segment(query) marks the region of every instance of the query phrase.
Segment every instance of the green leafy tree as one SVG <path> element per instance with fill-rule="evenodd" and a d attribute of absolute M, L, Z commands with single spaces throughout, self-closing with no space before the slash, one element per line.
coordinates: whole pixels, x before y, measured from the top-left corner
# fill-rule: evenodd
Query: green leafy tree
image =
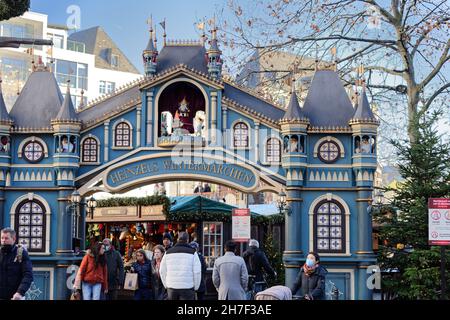
<path fill-rule="evenodd" d="M 388 273 L 383 280 L 384 289 L 394 293 L 397 298 L 404 299 L 438 299 L 440 295 L 440 247 L 430 247 L 428 243 L 428 210 L 427 206 L 429 198 L 437 198 L 450 197 L 450 145 L 443 141 L 442 137 L 437 134 L 436 125 L 442 114 L 436 111 L 432 114 L 427 114 L 420 119 L 416 117 L 414 128 L 418 138 L 417 143 L 410 144 L 406 141 L 392 141 L 391 143 L 396 147 L 399 159 L 399 170 L 404 180 L 396 190 L 390 207 L 383 208 L 374 214 L 374 218 L 382 225 L 380 236 L 384 243 L 379 252 L 379 260 L 384 270 L 397 271 Z M 447 251 L 447 261 L 450 261 L 450 256 Z M 447 281 L 450 278 L 447 271 Z M 446 269 L 450 270 L 450 263 Z"/>
<path fill-rule="evenodd" d="M 11 18 L 19 16 L 26 12 L 29 9 L 30 5 L 30 0 L 1 0 L 0 3 L 0 21 L 7 20 Z"/>

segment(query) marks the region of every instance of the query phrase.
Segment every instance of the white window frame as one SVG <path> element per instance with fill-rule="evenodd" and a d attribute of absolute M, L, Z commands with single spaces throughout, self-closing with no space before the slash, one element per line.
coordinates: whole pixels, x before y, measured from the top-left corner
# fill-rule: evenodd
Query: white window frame
<path fill-rule="evenodd" d="M 99 165 L 100 163 L 100 149 L 101 151 L 100 141 L 95 135 L 89 134 L 81 139 L 80 146 L 80 164 L 83 165 Z M 84 142 L 89 138 L 93 138 L 92 139 L 96 140 L 97 144 L 97 161 L 95 162 L 84 162 L 83 159 L 83 155 L 84 151 L 83 146 Z"/>
<path fill-rule="evenodd" d="M 203 238 L 202 240 L 204 241 L 205 235 L 208 235 L 208 240 L 209 242 L 208 244 L 204 242 L 203 242 L 202 248 L 202 252 L 205 259 L 205 260 L 209 260 L 210 257 L 214 257 L 216 259 L 221 256 L 223 255 L 223 249 L 224 245 L 223 240 L 223 222 L 213 221 L 204 221 L 202 225 L 202 231 L 203 229 L 204 231 L 205 225 L 208 225 L 208 232 L 203 232 Z M 219 235 L 216 231 L 212 236 L 216 237 L 220 237 L 221 241 L 221 242 L 220 246 L 215 243 L 212 247 L 210 244 L 211 234 L 209 232 L 209 225 L 211 224 L 220 225 L 221 227 L 221 231 Z M 214 247 L 219 249 L 219 255 L 213 256 L 210 255 L 211 250 L 209 248 Z M 212 269 L 214 264 L 210 265 L 209 261 L 208 264 L 208 269 Z M 206 251 L 207 247 L 209 249 L 207 253 Z"/>
<path fill-rule="evenodd" d="M 129 150 L 133 149 L 133 129 L 134 131 L 132 124 L 127 120 L 123 118 L 114 123 L 112 130 L 113 136 L 113 142 L 112 149 L 115 150 Z M 130 128 L 130 146 L 124 147 L 116 146 L 116 128 L 120 123 L 124 123 L 123 122 L 128 124 Z"/>
<path fill-rule="evenodd" d="M 31 201 L 36 200 L 42 203 L 45 209 L 46 226 L 45 241 L 44 245 L 45 245 L 45 252 L 29 252 L 29 256 L 40 256 L 44 255 L 46 256 L 51 255 L 50 251 L 51 229 L 51 210 L 49 205 L 47 201 L 42 196 L 32 193 L 28 193 L 17 198 L 11 207 L 10 216 L 10 226 L 15 227 L 15 220 L 17 212 L 18 207 L 24 200 Z"/>
<path fill-rule="evenodd" d="M 21 158 L 23 157 L 23 149 L 25 145 L 29 142 L 39 142 L 42 146 L 43 148 L 44 158 L 48 158 L 48 147 L 44 140 L 38 137 L 34 136 L 24 139 L 20 144 L 17 153 L 18 153 L 18 157 Z"/>

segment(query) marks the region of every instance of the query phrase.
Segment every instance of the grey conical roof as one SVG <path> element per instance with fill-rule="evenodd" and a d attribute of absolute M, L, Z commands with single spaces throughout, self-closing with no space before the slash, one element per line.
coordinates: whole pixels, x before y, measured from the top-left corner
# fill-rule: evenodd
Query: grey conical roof
<path fill-rule="evenodd" d="M 11 122 L 12 120 L 7 110 L 5 102 L 3 97 L 2 88 L 2 80 L 0 80 L 0 122 Z"/>
<path fill-rule="evenodd" d="M 210 47 L 208 51 L 213 52 L 221 52 L 219 48 L 217 39 L 215 38 L 213 38 L 210 42 Z"/>
<path fill-rule="evenodd" d="M 25 85 L 11 110 L 10 115 L 14 121 L 17 127 L 30 128 L 47 128 L 51 126 L 51 120 L 57 116 L 60 110 L 63 101 L 63 97 L 60 90 L 53 73 L 43 70 L 42 70 L 32 72 Z"/>
<path fill-rule="evenodd" d="M 369 104 L 365 89 L 364 88 L 358 98 L 355 114 L 353 115 L 352 119 L 357 120 L 376 120 L 375 116 L 373 114 Z"/>
<path fill-rule="evenodd" d="M 354 109 L 345 89 L 342 84 L 337 73 L 331 70 L 317 70 L 312 81 L 304 104 L 303 111 L 310 121 L 311 125 L 314 127 L 348 127 L 348 122 L 352 117 L 354 113 Z"/>
<path fill-rule="evenodd" d="M 306 117 L 302 110 L 302 108 L 300 107 L 296 93 L 293 91 L 291 95 L 290 101 L 284 116 L 283 116 L 282 120 L 291 120 L 306 119 Z"/>
<path fill-rule="evenodd" d="M 65 97 L 59 112 L 55 119 L 52 120 L 63 121 L 78 121 L 78 117 L 72 102 L 70 91 L 70 86 L 68 82 L 67 91 Z"/>
<path fill-rule="evenodd" d="M 150 35 L 148 43 L 146 49 L 144 51 L 158 52 L 157 51 L 157 50 L 154 45 L 153 36 L 152 38 L 152 33 L 150 33 Z"/>

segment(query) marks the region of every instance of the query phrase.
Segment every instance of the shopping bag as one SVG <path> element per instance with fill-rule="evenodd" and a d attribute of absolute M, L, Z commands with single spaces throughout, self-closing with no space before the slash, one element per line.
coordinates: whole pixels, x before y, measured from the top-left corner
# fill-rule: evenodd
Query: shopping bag
<path fill-rule="evenodd" d="M 81 300 L 81 293 L 79 291 L 75 290 L 74 290 L 71 295 L 70 300 L 72 300 L 76 301 Z"/>
<path fill-rule="evenodd" d="M 124 285 L 124 289 L 127 290 L 137 290 L 138 288 L 138 274 L 136 273 L 126 273 L 125 281 Z"/>

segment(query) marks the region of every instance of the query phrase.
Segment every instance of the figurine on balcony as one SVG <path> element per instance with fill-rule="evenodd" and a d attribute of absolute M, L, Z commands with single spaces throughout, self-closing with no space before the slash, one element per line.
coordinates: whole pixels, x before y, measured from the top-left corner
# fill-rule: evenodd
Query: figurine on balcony
<path fill-rule="evenodd" d="M 197 111 L 194 120 L 194 135 L 196 136 L 203 137 L 205 127 L 204 122 L 205 124 L 205 112 L 203 111 Z"/>
<path fill-rule="evenodd" d="M 172 115 L 169 111 L 165 111 L 161 113 L 161 136 L 170 136 L 172 133 L 173 116 Z"/>

